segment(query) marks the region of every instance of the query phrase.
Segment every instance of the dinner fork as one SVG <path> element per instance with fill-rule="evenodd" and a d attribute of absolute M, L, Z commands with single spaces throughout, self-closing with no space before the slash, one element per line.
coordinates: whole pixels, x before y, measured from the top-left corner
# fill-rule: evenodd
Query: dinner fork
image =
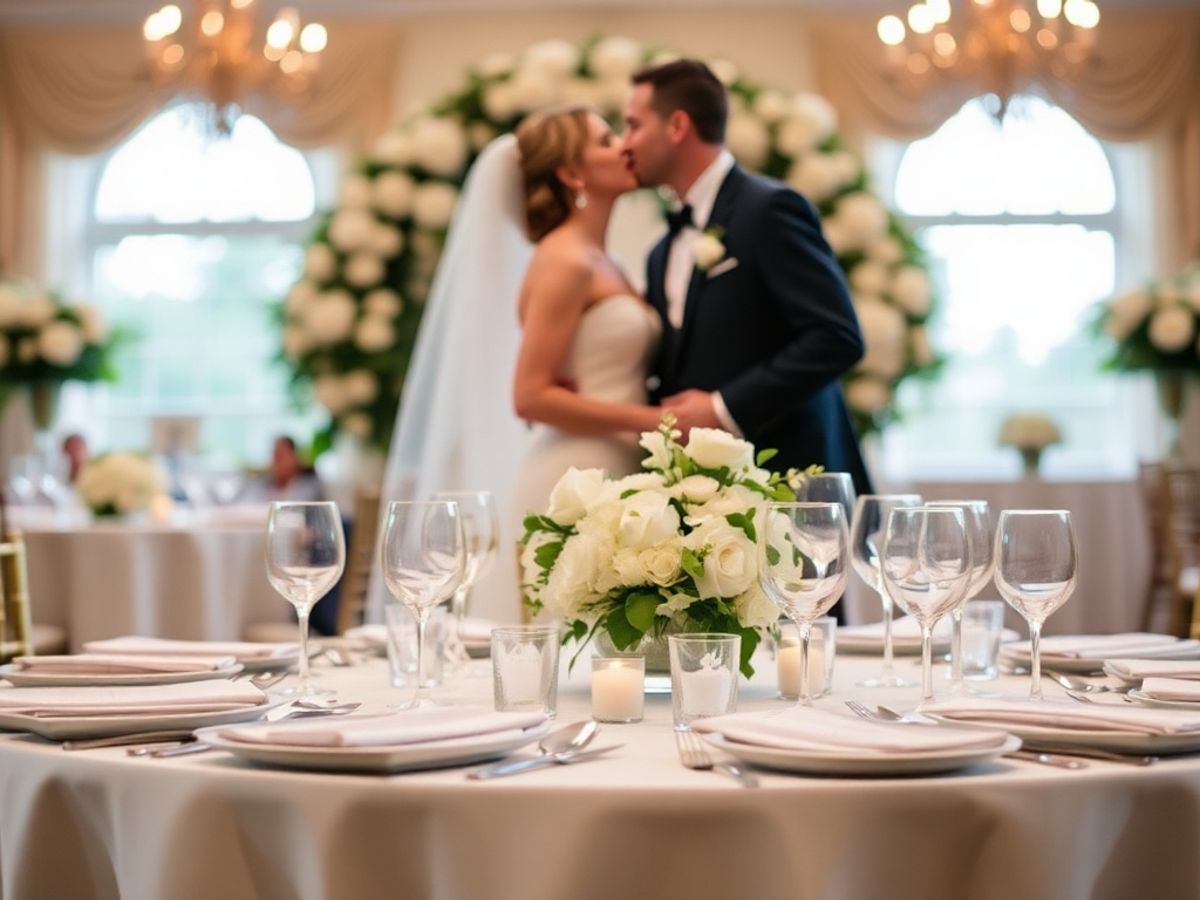
<path fill-rule="evenodd" d="M 758 781 L 755 776 L 730 763 L 716 763 L 695 734 L 689 731 L 676 731 L 675 735 L 678 754 L 683 765 L 690 769 L 719 772 L 727 775 L 737 781 L 743 788 L 758 788 Z"/>

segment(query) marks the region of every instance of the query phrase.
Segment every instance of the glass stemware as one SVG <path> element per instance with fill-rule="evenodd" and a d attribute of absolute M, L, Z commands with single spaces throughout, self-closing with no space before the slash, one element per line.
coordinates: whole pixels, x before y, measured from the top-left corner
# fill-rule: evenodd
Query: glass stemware
<path fill-rule="evenodd" d="M 921 626 L 922 642 L 922 705 L 933 700 L 932 659 L 932 637 L 934 625 L 949 611 L 963 602 L 972 574 L 968 537 L 963 511 L 959 508 L 917 507 L 892 509 L 889 514 L 880 561 L 883 586 L 893 600 L 914 617 Z"/>
<path fill-rule="evenodd" d="M 856 499 L 851 529 L 851 543 L 853 566 L 858 575 L 880 599 L 883 618 L 883 657 L 882 670 L 879 676 L 860 682 L 861 687 L 909 687 L 913 683 L 897 675 L 894 670 L 892 628 L 894 606 L 891 599 L 883 587 L 880 574 L 880 552 L 890 511 L 895 508 L 919 507 L 923 498 L 917 494 L 889 494 L 885 495 L 863 494 Z"/>
<path fill-rule="evenodd" d="M 457 502 L 464 530 L 466 562 L 463 581 L 455 591 L 451 606 L 453 625 L 446 643 L 446 656 L 454 671 L 461 671 L 470 660 L 462 639 L 462 632 L 469 595 L 479 576 L 491 562 L 497 550 L 499 541 L 499 525 L 492 493 L 488 491 L 443 491 L 436 494 L 435 499 Z"/>
<path fill-rule="evenodd" d="M 951 611 L 953 627 L 951 655 L 951 691 L 955 694 L 967 693 L 963 670 L 962 631 L 963 611 L 967 602 L 979 594 L 992 578 L 994 557 L 992 524 L 988 502 L 984 500 L 927 501 L 926 506 L 962 509 L 968 534 L 972 573 L 971 581 L 961 603 Z"/>
<path fill-rule="evenodd" d="M 813 621 L 826 613 L 843 593 L 849 576 L 849 535 L 843 506 L 839 503 L 794 502 L 790 503 L 773 503 L 768 506 L 764 528 L 759 533 L 759 581 L 767 597 L 796 624 L 801 644 L 799 706 L 810 706 L 812 702 L 808 669 L 811 627 Z"/>
<path fill-rule="evenodd" d="M 1078 557 L 1070 513 L 1064 510 L 1003 510 L 999 517 L 995 539 L 995 581 L 1000 594 L 1029 624 L 1031 645 L 1031 698 L 1041 700 L 1040 638 L 1042 626 L 1047 618 L 1065 603 L 1074 591 L 1077 575 Z"/>
<path fill-rule="evenodd" d="M 433 501 L 395 501 L 388 504 L 381 545 L 383 579 L 391 594 L 408 608 L 416 618 L 418 629 L 416 686 L 413 698 L 406 708 L 427 705 L 425 661 L 427 625 L 433 609 L 450 598 L 463 581 L 466 564 L 466 542 L 459 505 L 454 501 L 437 500 Z"/>
<path fill-rule="evenodd" d="M 836 502 L 843 506 L 847 523 L 851 521 L 854 509 L 856 496 L 851 474 L 843 472 L 821 472 L 813 474 L 802 475 L 795 491 L 795 500 L 801 502 Z"/>
<path fill-rule="evenodd" d="M 266 569 L 269 582 L 296 610 L 300 637 L 299 686 L 294 692 L 304 697 L 329 696 L 332 691 L 315 691 L 310 682 L 308 647 L 309 616 L 313 605 L 330 590 L 342 575 L 345 564 L 345 548 L 341 517 L 334 502 L 276 502 L 271 505 L 266 534 Z"/>

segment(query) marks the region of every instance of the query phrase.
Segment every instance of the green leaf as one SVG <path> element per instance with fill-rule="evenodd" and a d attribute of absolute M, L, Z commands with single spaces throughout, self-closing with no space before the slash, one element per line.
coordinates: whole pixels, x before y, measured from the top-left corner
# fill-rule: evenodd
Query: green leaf
<path fill-rule="evenodd" d="M 560 541 L 543 544 L 535 551 L 535 562 L 542 570 L 548 570 L 552 568 L 563 549 L 565 542 Z"/>
<path fill-rule="evenodd" d="M 769 565 L 774 566 L 778 564 L 781 558 L 781 555 L 778 549 L 772 545 L 768 545 L 766 548 L 766 554 Z"/>
<path fill-rule="evenodd" d="M 726 516 L 726 520 L 730 525 L 743 531 L 751 542 L 757 542 L 757 533 L 753 521 L 755 511 L 752 507 L 747 513 L 733 513 Z"/>
<path fill-rule="evenodd" d="M 638 489 L 631 488 L 624 491 L 620 494 L 620 499 L 626 499 L 640 492 Z"/>
<path fill-rule="evenodd" d="M 741 636 L 740 653 L 740 672 L 748 679 L 753 677 L 754 669 L 750 662 L 752 656 L 760 641 L 761 637 L 756 629 L 739 626 L 737 628 L 737 633 Z"/>
<path fill-rule="evenodd" d="M 610 611 L 604 619 L 605 627 L 615 647 L 619 650 L 627 650 L 633 647 L 641 638 L 644 632 L 634 627 L 628 620 L 624 605 Z"/>
<path fill-rule="evenodd" d="M 640 591 L 629 594 L 625 603 L 625 616 L 630 625 L 644 634 L 652 629 L 654 623 L 656 611 L 663 598 L 657 593 Z"/>
<path fill-rule="evenodd" d="M 702 578 L 704 574 L 701 558 L 690 548 L 685 547 L 681 551 L 681 567 L 685 573 L 696 579 Z"/>
<path fill-rule="evenodd" d="M 772 448 L 767 448 L 758 452 L 756 459 L 756 464 L 759 468 L 779 454 L 779 450 Z"/>

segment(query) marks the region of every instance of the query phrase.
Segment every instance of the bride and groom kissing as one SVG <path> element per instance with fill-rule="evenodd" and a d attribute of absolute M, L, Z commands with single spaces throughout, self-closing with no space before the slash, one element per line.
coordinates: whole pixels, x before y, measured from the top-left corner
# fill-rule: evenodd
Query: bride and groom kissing
<path fill-rule="evenodd" d="M 656 429 L 665 409 L 674 414 L 685 441 L 692 427 L 718 427 L 778 453 L 767 466 L 780 471 L 814 465 L 851 473 L 859 494 L 871 489 L 838 380 L 864 354 L 863 340 L 845 281 L 811 205 L 790 187 L 742 170 L 723 146 L 729 103 L 724 86 L 702 62 L 683 59 L 639 71 L 632 80 L 619 137 L 596 112 L 578 107 L 531 115 L 511 134 L 495 139 L 477 158 L 464 185 L 429 298 L 406 382 L 384 484 L 384 499 L 423 498 L 443 489 L 487 489 L 494 492 L 505 546 L 514 546 L 525 513 L 546 511 L 550 491 L 569 467 L 603 469 L 614 478 L 641 471 L 637 433 Z M 648 254 L 645 297 L 640 296 L 605 247 L 613 206 L 622 194 L 652 185 L 672 188 L 681 205 L 669 215 L 669 230 Z M 473 592 L 473 613 L 511 621 L 519 612 L 514 554 L 503 553 Z"/>

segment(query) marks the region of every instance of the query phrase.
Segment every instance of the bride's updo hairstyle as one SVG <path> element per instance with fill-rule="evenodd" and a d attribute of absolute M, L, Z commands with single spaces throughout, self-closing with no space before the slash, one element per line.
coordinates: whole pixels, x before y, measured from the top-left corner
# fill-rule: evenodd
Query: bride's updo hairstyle
<path fill-rule="evenodd" d="M 522 121 L 516 131 L 524 187 L 526 230 L 531 241 L 537 242 L 567 219 L 572 209 L 573 197 L 571 192 L 555 173 L 559 167 L 577 165 L 582 162 L 589 135 L 589 111 L 583 107 L 570 107 L 556 111 L 531 115 Z"/>

